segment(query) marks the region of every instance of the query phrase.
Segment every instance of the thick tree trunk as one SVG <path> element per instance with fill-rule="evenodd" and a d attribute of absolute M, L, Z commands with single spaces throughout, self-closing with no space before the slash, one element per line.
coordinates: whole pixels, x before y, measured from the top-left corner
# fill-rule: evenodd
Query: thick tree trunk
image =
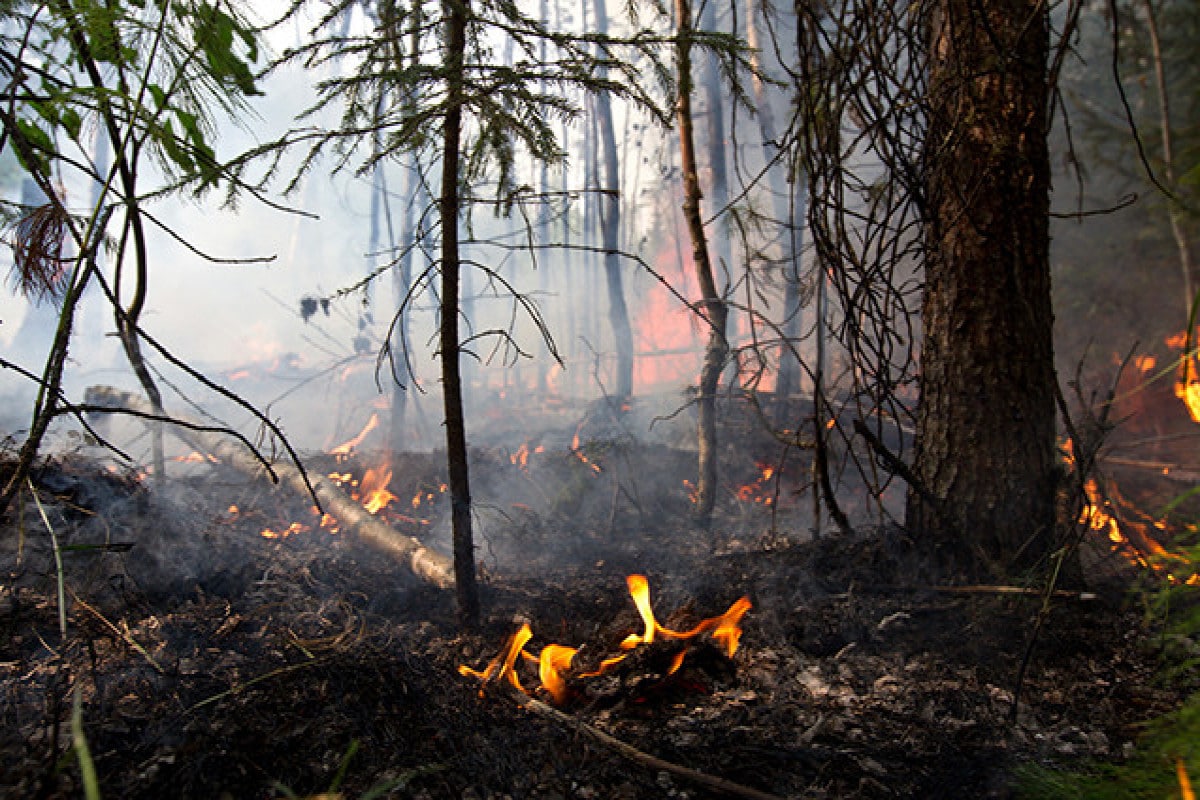
<path fill-rule="evenodd" d="M 1031 0 L 940 0 L 930 19 L 930 114 L 926 150 L 926 250 L 921 385 L 914 476 L 935 503 L 910 488 L 906 521 L 952 565 L 974 571 L 1001 573 L 1033 564 L 1048 553 L 1052 540 L 1056 478 L 1054 375 L 1048 242 L 1047 63 L 1049 34 L 1046 5 Z"/>
<path fill-rule="evenodd" d="M 634 357 L 633 338 L 620 269 L 619 242 L 621 200 L 619 192 L 617 149 L 609 94 L 604 90 L 596 95 L 598 124 L 604 168 L 602 192 L 599 203 L 602 242 L 609 308 L 609 320 L 612 328 L 617 359 L 615 390 L 618 399 L 624 400 L 632 394 L 632 381 Z M 595 0 L 598 34 L 607 34 L 607 12 L 605 0 Z M 607 68 L 601 68 L 597 80 L 607 80 Z"/>
<path fill-rule="evenodd" d="M 443 7 L 446 15 L 447 109 L 444 121 L 441 190 L 439 205 L 442 234 L 441 251 L 441 302 L 440 341 L 448 467 L 448 482 L 452 507 L 452 531 L 456 596 L 459 621 L 466 628 L 478 626 L 480 611 L 475 566 L 462 384 L 460 368 L 459 302 L 461 265 L 459 253 L 459 152 L 462 122 L 463 66 L 469 0 L 446 0 Z"/>
<path fill-rule="evenodd" d="M 728 353 L 728 345 L 725 337 L 728 313 L 727 307 L 717 290 L 701 213 L 701 195 L 695 152 L 691 103 L 691 12 L 689 0 L 676 0 L 677 33 L 676 50 L 676 68 L 679 91 L 677 105 L 684 198 L 682 209 L 692 246 L 693 262 L 702 296 L 702 312 L 710 329 L 698 386 L 698 443 L 697 520 L 706 527 L 710 524 L 716 498 L 717 476 L 716 391 Z"/>

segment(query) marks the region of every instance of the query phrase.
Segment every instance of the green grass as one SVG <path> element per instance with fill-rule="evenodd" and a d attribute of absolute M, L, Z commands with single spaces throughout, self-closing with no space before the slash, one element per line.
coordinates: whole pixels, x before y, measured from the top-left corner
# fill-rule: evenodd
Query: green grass
<path fill-rule="evenodd" d="M 1093 763 L 1068 771 L 1042 766 L 1026 767 L 1019 775 L 1018 796 L 1024 798 L 1054 798 L 1058 800 L 1141 800 L 1163 800 L 1182 797 L 1176 768 L 1177 760 L 1182 759 L 1194 787 L 1200 784 L 1200 692 L 1189 697 L 1179 710 L 1151 722 L 1131 759 L 1121 764 Z"/>

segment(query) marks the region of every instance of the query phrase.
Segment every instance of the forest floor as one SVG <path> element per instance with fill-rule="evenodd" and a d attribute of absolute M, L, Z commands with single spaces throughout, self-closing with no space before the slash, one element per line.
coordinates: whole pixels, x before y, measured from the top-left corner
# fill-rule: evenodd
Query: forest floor
<path fill-rule="evenodd" d="M 732 488 L 707 534 L 689 524 L 687 487 L 650 494 L 661 475 L 688 474 L 693 455 L 661 445 L 625 444 L 618 448 L 547 448 L 524 464 L 516 452 L 476 452 L 477 498 L 504 498 L 479 504 L 484 626 L 467 635 L 456 627 L 452 592 L 430 587 L 357 539 L 313 528 L 279 539 L 260 535 L 309 518 L 306 501 L 217 465 L 198 467 L 153 491 L 143 479 L 100 469 L 91 457 L 58 456 L 38 472 L 40 511 L 29 498 L 6 519 L 0 542 L 0 796 L 81 797 L 80 773 L 70 752 L 72 699 L 79 696 L 83 731 L 104 795 L 125 798 L 260 798 L 315 795 L 335 789 L 345 798 L 699 798 L 728 796 L 674 771 L 637 759 L 585 733 L 589 726 L 659 759 L 766 794 L 790 798 L 1011 797 L 1020 765 L 1128 759 L 1144 721 L 1176 708 L 1186 687 L 1158 683 L 1159 640 L 1127 590 L 1129 571 L 1097 544 L 1089 593 L 1056 597 L 1030 651 L 1042 598 L 1032 594 L 968 593 L 935 586 L 902 532 L 885 524 L 863 524 L 855 534 L 812 536 L 796 518 L 771 517 L 763 500 Z M 729 659 L 706 638 L 650 644 L 602 677 L 576 680 L 558 718 L 537 712 L 508 688 L 460 675 L 459 666 L 483 669 L 523 621 L 532 626 L 531 654 L 551 642 L 580 647 L 591 659 L 620 652 L 617 642 L 644 629 L 625 584 L 629 574 L 647 575 L 654 612 L 665 627 L 683 631 L 749 597 L 739 649 Z M 447 517 L 438 454 L 407 454 L 394 459 L 392 524 L 442 547 Z M 53 552 L 41 511 L 54 528 L 64 564 L 67 636 L 60 636 Z M 526 688 L 539 686 L 536 668 L 517 661 Z M 312 468 L 358 470 L 366 462 L 353 458 Z M 667 676 L 666 661 L 687 648 L 682 668 Z M 516 476 L 502 493 L 488 475 Z"/>

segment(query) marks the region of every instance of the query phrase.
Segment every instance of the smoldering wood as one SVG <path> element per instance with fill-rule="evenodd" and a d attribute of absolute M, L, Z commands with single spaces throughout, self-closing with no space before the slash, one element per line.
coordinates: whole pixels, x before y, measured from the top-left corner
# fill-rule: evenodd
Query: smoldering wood
<path fill-rule="evenodd" d="M 296 493 L 316 499 L 320 508 L 337 518 L 342 531 L 355 535 L 375 549 L 387 554 L 410 569 L 415 575 L 439 588 L 454 587 L 453 566 L 449 557 L 426 546 L 413 537 L 394 530 L 347 496 L 340 488 L 323 477 L 316 477 L 310 482 L 297 466 L 281 462 L 265 465 L 248 449 L 235 443 L 228 435 L 199 429 L 205 426 L 183 427 L 193 423 L 185 418 L 176 418 L 171 430 L 174 435 L 194 450 L 207 453 L 225 464 L 253 478 L 260 478 L 266 473 L 273 473 L 277 481 Z M 86 390 L 85 403 L 92 410 L 126 411 L 144 416 L 155 416 L 149 404 L 143 397 L 110 387 L 94 386 Z"/>

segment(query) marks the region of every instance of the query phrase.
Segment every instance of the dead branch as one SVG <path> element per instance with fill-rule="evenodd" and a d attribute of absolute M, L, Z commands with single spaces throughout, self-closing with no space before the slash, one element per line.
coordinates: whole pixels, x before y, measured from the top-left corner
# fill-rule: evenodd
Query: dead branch
<path fill-rule="evenodd" d="M 890 585 L 879 585 L 877 589 L 895 591 L 928 592 L 943 594 L 976 595 L 1011 595 L 1045 597 L 1046 592 L 1045 588 L 1004 585 L 922 586 Z M 1093 592 L 1056 589 L 1050 592 L 1050 597 L 1088 601 L 1097 599 L 1097 594 Z"/>
<path fill-rule="evenodd" d="M 512 696 L 520 706 L 541 716 L 561 724 L 575 732 L 585 734 L 629 760 L 652 769 L 664 771 L 710 790 L 751 800 L 783 800 L 781 797 L 661 759 L 644 752 L 585 722 L 562 712 L 536 699 L 517 692 L 510 692 Z"/>
<path fill-rule="evenodd" d="M 315 498 L 319 505 L 338 520 L 341 530 L 359 536 L 364 542 L 405 564 L 420 578 L 440 588 L 451 588 L 454 584 L 452 562 L 448 557 L 427 547 L 413 537 L 395 531 L 346 495 L 338 486 L 323 478 L 314 478 L 310 485 L 306 476 L 298 466 L 283 462 L 267 465 L 260 462 L 255 452 L 233 444 L 228 435 L 213 432 L 210 426 L 197 425 L 185 419 L 173 419 L 172 432 L 191 449 L 210 454 L 221 462 L 253 478 L 272 472 L 295 493 Z M 93 387 L 88 390 L 88 399 L 113 411 L 129 411 L 139 415 L 151 413 L 147 402 L 139 396 L 106 387 Z"/>

